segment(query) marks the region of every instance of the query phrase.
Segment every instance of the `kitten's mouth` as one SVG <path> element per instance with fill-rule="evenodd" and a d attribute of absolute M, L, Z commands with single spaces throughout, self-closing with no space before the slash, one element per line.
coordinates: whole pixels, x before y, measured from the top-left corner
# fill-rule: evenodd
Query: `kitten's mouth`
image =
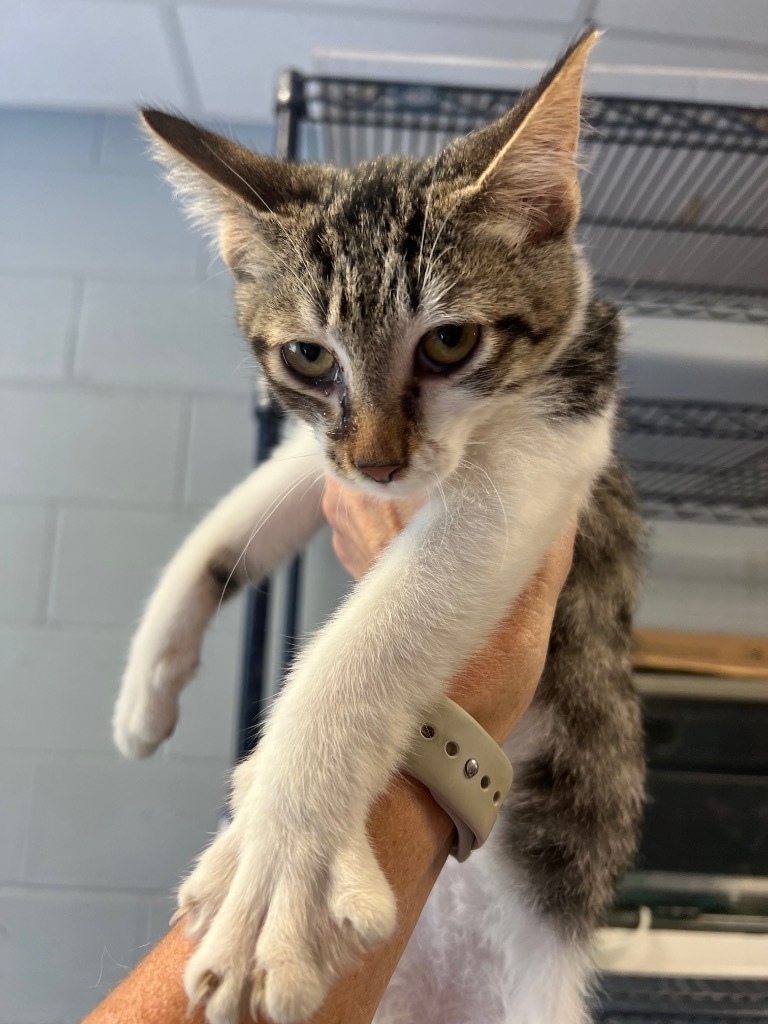
<path fill-rule="evenodd" d="M 359 483 L 355 489 L 384 501 L 421 501 L 426 499 L 430 491 L 428 484 L 423 480 L 416 478 L 401 481 L 394 481 L 385 485 L 379 485 Z"/>
<path fill-rule="evenodd" d="M 327 463 L 327 473 L 346 487 L 380 499 L 388 500 L 409 499 L 425 497 L 430 489 L 428 479 L 435 474 L 424 475 L 409 464 L 395 467 L 381 467 L 380 479 L 368 472 L 363 472 L 358 467 L 342 468 L 329 459 Z M 383 470 L 389 469 L 388 473 Z"/>
<path fill-rule="evenodd" d="M 408 468 L 404 468 L 387 479 L 379 480 L 358 472 L 353 478 L 346 478 L 345 483 L 357 490 L 376 497 L 388 500 L 408 499 L 425 496 L 429 488 L 424 480 L 419 474 L 411 472 Z"/>
<path fill-rule="evenodd" d="M 347 477 L 341 481 L 357 490 L 386 501 L 409 500 L 425 500 L 431 492 L 442 485 L 451 472 L 446 472 L 444 467 L 430 461 L 429 465 L 409 463 L 381 481 L 357 471 L 353 477 Z"/>

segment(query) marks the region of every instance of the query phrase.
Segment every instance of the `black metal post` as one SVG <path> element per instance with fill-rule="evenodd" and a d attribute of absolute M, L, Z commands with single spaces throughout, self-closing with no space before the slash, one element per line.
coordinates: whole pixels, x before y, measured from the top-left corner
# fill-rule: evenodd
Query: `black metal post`
<path fill-rule="evenodd" d="M 269 580 L 264 580 L 259 587 L 248 592 L 237 742 L 237 755 L 238 761 L 252 750 L 257 740 L 265 696 L 265 663 L 266 641 L 270 588 Z M 268 458 L 278 441 L 281 413 L 267 397 L 257 399 L 253 410 L 257 422 L 256 463 L 260 464 Z"/>
<path fill-rule="evenodd" d="M 293 69 L 282 73 L 278 81 L 277 96 L 277 129 L 276 156 L 291 162 L 298 160 L 299 136 L 299 126 L 306 113 L 305 104 L 304 77 Z M 300 555 L 293 560 L 289 570 L 287 594 L 285 599 L 283 631 L 283 644 L 281 669 L 284 674 L 294 655 L 296 644 L 299 593 L 301 578 L 302 560 Z"/>
<path fill-rule="evenodd" d="M 258 589 L 248 592 L 237 741 L 237 758 L 242 760 L 256 744 L 265 712 L 267 631 L 271 587 L 269 580 L 264 580 Z M 288 71 L 281 75 L 278 84 L 276 108 L 276 156 L 291 161 L 297 158 L 299 120 L 303 111 L 303 77 L 296 72 Z M 256 400 L 254 414 L 257 422 L 256 465 L 260 464 L 269 458 L 279 439 L 281 411 L 264 395 Z M 290 659 L 295 641 L 300 563 L 298 557 L 291 566 L 285 618 L 285 643 L 282 660 L 284 668 Z"/>
<path fill-rule="evenodd" d="M 299 123 L 305 111 L 304 77 L 296 71 L 288 70 L 280 74 L 278 81 L 276 105 L 276 140 L 275 155 L 280 159 L 293 162 L 298 159 Z"/>

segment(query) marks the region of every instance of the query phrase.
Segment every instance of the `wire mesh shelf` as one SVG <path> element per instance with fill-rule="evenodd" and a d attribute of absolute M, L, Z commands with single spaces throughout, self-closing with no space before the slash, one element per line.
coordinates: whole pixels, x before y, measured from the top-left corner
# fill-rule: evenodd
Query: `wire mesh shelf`
<path fill-rule="evenodd" d="M 619 449 L 629 467 L 645 513 L 650 517 L 738 523 L 768 524 L 768 407 L 672 400 L 635 399 L 627 400 L 623 408 L 623 428 L 619 441 Z"/>
<path fill-rule="evenodd" d="M 583 202 L 580 232 L 597 280 L 638 314 L 710 317 L 768 323 L 768 111 L 764 109 L 611 97 L 592 97 L 585 103 Z M 349 165 L 389 153 L 428 157 L 457 135 L 463 135 L 506 112 L 518 100 L 519 92 L 422 84 L 304 76 L 291 71 L 281 80 L 277 109 L 293 120 L 294 130 L 285 157 Z"/>
<path fill-rule="evenodd" d="M 629 286 L 624 282 L 609 278 L 603 278 L 598 282 L 601 296 L 619 307 L 629 316 L 669 316 L 687 319 L 706 320 L 741 323 L 768 324 L 768 294 L 757 291 L 712 288 L 705 290 L 690 289 L 660 282 L 652 283 L 637 281 Z"/>
<path fill-rule="evenodd" d="M 756 978 L 720 978 L 638 975 L 617 975 L 605 974 L 598 980 L 602 1006 L 596 1018 L 602 1024 L 707 1024 L 753 1024 L 768 1019 L 768 980 Z"/>

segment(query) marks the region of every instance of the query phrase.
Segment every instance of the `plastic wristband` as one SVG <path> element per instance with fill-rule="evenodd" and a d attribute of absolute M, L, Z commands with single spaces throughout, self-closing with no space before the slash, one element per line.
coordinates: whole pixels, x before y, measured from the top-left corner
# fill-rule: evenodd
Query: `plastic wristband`
<path fill-rule="evenodd" d="M 438 706 L 422 717 L 416 737 L 405 759 L 403 770 L 426 786 L 435 800 L 452 819 L 458 836 L 451 853 L 461 862 L 465 861 L 473 850 L 482 846 L 490 834 L 512 783 L 513 769 L 502 749 L 472 717 L 452 700 L 445 698 Z"/>

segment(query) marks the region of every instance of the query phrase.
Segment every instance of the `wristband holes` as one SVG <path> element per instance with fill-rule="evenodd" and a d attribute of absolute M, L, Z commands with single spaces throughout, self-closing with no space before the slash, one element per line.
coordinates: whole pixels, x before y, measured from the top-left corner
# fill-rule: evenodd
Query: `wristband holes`
<path fill-rule="evenodd" d="M 448 741 L 445 745 L 445 750 L 446 754 L 450 757 L 454 757 L 458 754 L 459 750 L 458 744 L 453 741 Z"/>
<path fill-rule="evenodd" d="M 482 777 L 480 784 L 482 789 L 484 790 L 488 788 L 490 784 L 490 779 L 487 775 Z"/>
<path fill-rule="evenodd" d="M 493 801 L 494 805 L 496 805 L 500 802 L 501 795 L 500 791 L 496 791 L 493 795 Z"/>
<path fill-rule="evenodd" d="M 436 732 L 435 728 L 432 725 L 426 724 L 421 726 L 420 732 L 422 737 L 428 740 L 434 739 Z"/>

